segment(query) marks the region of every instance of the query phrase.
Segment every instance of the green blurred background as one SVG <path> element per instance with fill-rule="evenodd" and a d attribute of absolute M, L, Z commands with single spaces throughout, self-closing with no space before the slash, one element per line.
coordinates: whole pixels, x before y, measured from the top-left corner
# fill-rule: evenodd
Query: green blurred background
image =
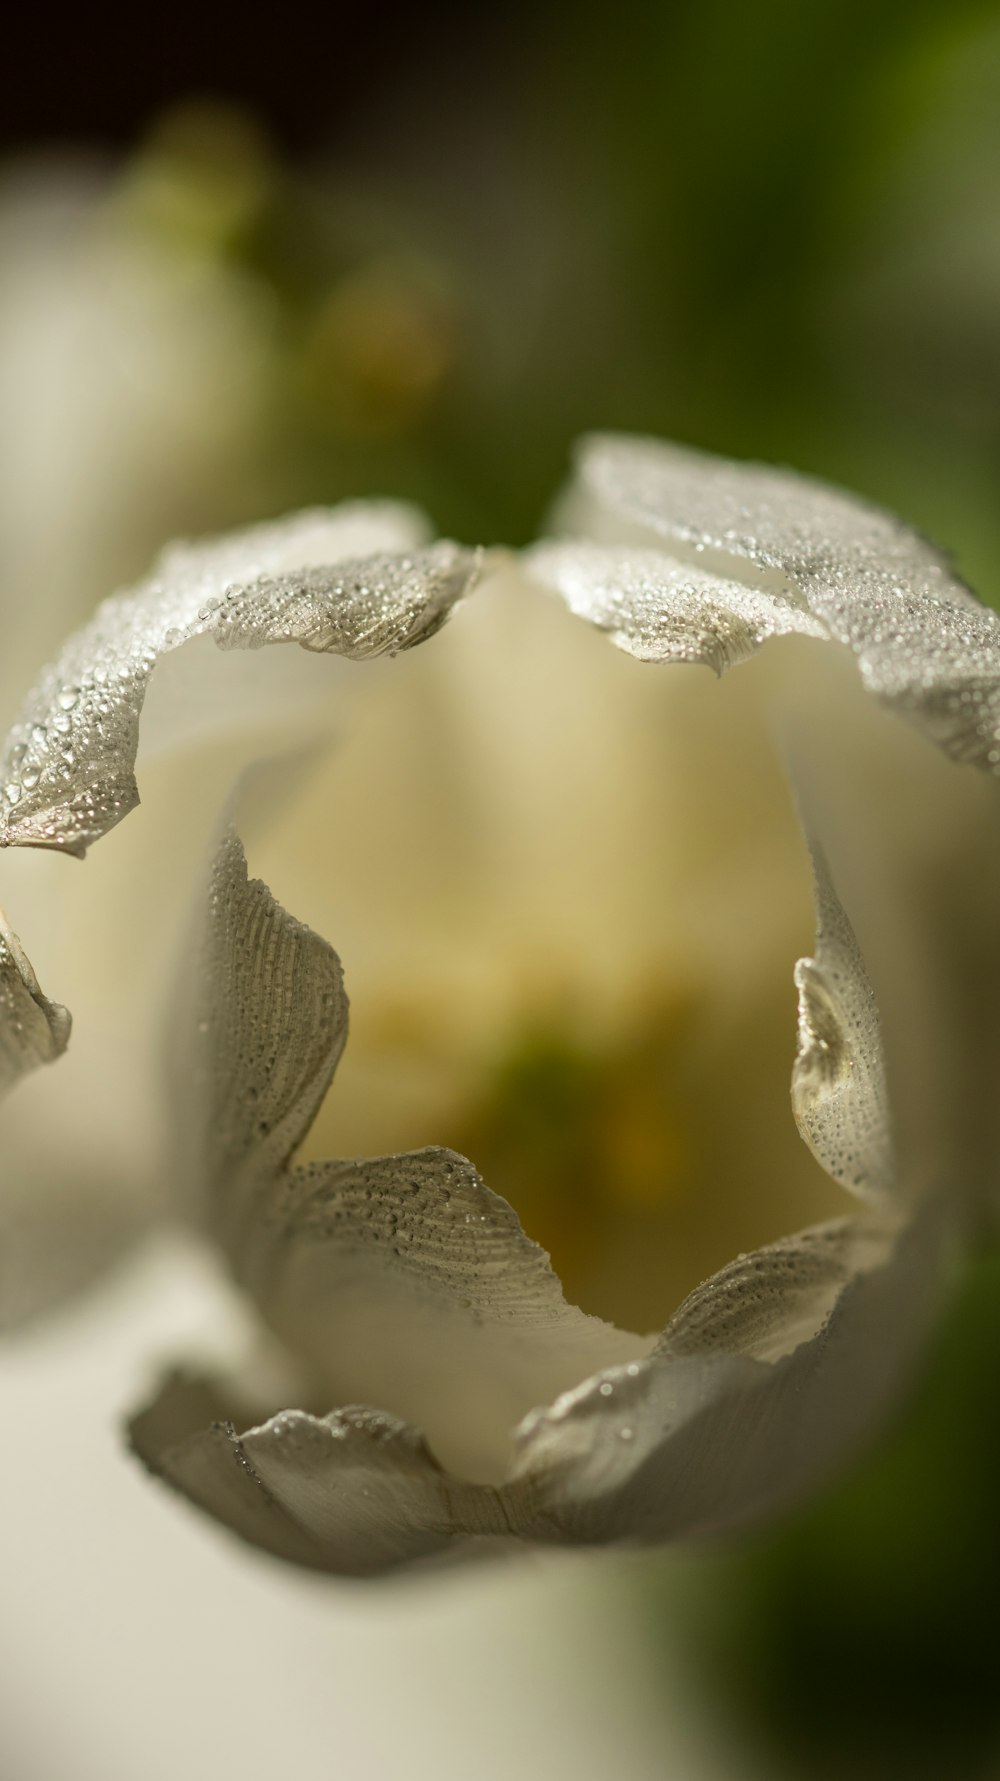
<path fill-rule="evenodd" d="M 54 643 L 65 615 L 140 570 L 163 535 L 222 526 L 301 504 L 375 492 L 413 496 L 459 538 L 529 538 L 563 475 L 572 438 L 593 426 L 646 431 L 794 465 L 867 492 L 949 547 L 983 597 L 1000 603 L 1000 14 L 996 5 L 704 0 L 696 7 L 540 8 L 474 23 L 451 7 L 389 8 L 367 21 L 333 9 L 322 28 L 292 11 L 230 37 L 172 10 L 106 46 L 70 37 L 55 68 L 44 49 L 23 63 L 8 112 L 0 200 L 0 361 L 13 489 L 2 499 L 8 589 L 52 598 Z M 694 1557 L 687 1571 L 691 1679 L 780 1775 L 1000 1775 L 1000 1261 L 987 1253 L 968 1266 L 914 1399 L 879 1451 L 794 1523 L 731 1552 Z M 661 1606 L 653 1557 L 635 1579 L 635 1614 L 645 1619 L 654 1692 Z"/>

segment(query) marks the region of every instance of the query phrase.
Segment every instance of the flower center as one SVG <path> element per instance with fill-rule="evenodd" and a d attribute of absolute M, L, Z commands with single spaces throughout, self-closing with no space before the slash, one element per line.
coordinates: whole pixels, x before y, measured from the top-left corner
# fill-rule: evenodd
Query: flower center
<path fill-rule="evenodd" d="M 700 670 L 663 672 L 631 662 L 539 594 L 516 589 L 480 596 L 425 648 L 388 665 L 344 710 L 344 744 L 309 795 L 309 818 L 287 819 L 251 857 L 278 897 L 338 946 L 351 1002 L 349 1038 L 333 1090 L 308 1140 L 304 1156 L 362 1155 L 444 1144 L 468 1156 L 491 1188 L 511 1202 L 528 1234 L 548 1249 L 569 1299 L 635 1332 L 660 1327 L 685 1294 L 734 1255 L 843 1210 L 843 1197 L 814 1162 L 796 1132 L 788 1094 L 795 1039 L 794 960 L 812 946 L 810 871 L 786 784 L 753 706 L 754 663 L 717 683 Z"/>
<path fill-rule="evenodd" d="M 569 1298 L 621 1324 L 655 1322 L 663 1304 L 648 1305 L 627 1252 L 643 1234 L 655 1235 L 663 1220 L 688 1194 L 696 1135 L 682 1089 L 684 1036 L 692 1011 L 665 999 L 635 1012 L 632 1022 L 621 1033 L 586 1036 L 565 1013 L 534 1020 L 500 1044 L 479 1092 L 458 1116 L 456 1146 L 472 1157 L 488 1182 L 516 1206 L 527 1232 L 551 1253 Z"/>

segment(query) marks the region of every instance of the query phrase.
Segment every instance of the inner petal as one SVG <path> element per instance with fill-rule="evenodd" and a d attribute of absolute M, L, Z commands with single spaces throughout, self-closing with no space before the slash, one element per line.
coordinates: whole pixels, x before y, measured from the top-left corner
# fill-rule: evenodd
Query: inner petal
<path fill-rule="evenodd" d="M 785 781 L 758 710 L 756 663 L 717 683 L 706 669 L 660 668 L 628 660 L 542 595 L 509 577 L 486 587 L 430 646 L 371 670 L 342 743 L 299 803 L 253 844 L 254 867 L 286 906 L 336 943 L 351 991 L 351 1036 L 332 1091 L 302 1155 L 369 1155 L 442 1143 L 465 1153 L 550 1253 L 571 1301 L 628 1329 L 654 1329 L 705 1275 L 745 1250 L 844 1209 L 844 1198 L 802 1146 L 789 1109 L 789 1077 L 795 1038 L 794 961 L 813 945 L 810 870 Z"/>

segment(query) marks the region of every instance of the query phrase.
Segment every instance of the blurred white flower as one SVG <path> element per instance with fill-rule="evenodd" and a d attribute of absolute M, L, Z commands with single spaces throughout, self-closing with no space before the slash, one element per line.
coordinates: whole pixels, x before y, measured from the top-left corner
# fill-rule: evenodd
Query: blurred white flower
<path fill-rule="evenodd" d="M 440 1034 L 471 1130 L 502 1153 L 504 1120 L 521 1112 L 509 1072 L 489 1073 L 490 1040 L 534 1015 L 530 995 L 585 961 L 589 1011 L 560 1005 L 574 1042 L 629 1015 L 662 977 L 748 1002 L 785 916 L 786 816 L 756 780 L 762 744 L 738 726 L 749 710 L 699 674 L 677 697 L 685 715 L 701 702 L 706 721 L 669 778 L 662 753 L 674 680 L 649 668 L 676 662 L 742 670 L 767 710 L 783 700 L 814 860 L 819 930 L 813 956 L 795 966 L 799 1008 L 792 1105 L 801 1136 L 855 1210 L 740 1256 L 693 1290 L 654 1338 L 568 1304 L 547 1256 L 465 1157 L 432 1143 L 344 1162 L 298 1161 L 346 1043 L 347 1007 L 338 957 L 249 876 L 234 828 L 218 843 L 200 945 L 189 959 L 172 1041 L 169 1143 L 136 1094 L 135 1028 L 116 1005 L 67 1105 L 91 1119 L 94 1144 L 127 1115 L 147 1133 L 135 1170 L 167 1169 L 280 1344 L 286 1378 L 173 1375 L 131 1428 L 148 1466 L 254 1544 L 305 1565 L 362 1575 L 424 1558 L 507 1544 L 648 1541 L 731 1528 L 796 1497 L 847 1453 L 889 1403 L 925 1326 L 954 1235 L 986 1206 L 997 1154 L 991 1096 L 996 1040 L 988 994 L 996 872 L 1000 627 L 931 547 L 884 514 L 793 475 L 719 463 L 645 441 L 594 441 L 585 449 L 555 537 L 520 561 L 426 542 L 417 517 L 391 505 L 334 509 L 166 554 L 146 584 L 106 604 L 40 680 L 9 734 L 0 775 L 4 845 L 82 854 L 135 807 L 139 716 L 155 669 L 142 735 L 215 739 L 216 767 L 166 778 L 160 833 L 133 888 L 134 920 L 107 914 L 130 856 L 111 863 L 66 954 L 98 936 L 145 1008 L 176 884 L 173 868 L 197 856 L 217 785 L 232 768 L 218 729 L 235 712 L 244 731 L 296 711 L 306 729 L 331 693 L 330 666 L 289 653 L 272 675 L 238 653 L 285 641 L 346 659 L 334 675 L 345 733 L 372 708 L 388 732 L 360 765 L 361 820 L 350 837 L 350 793 L 327 782 L 304 835 L 313 860 L 335 871 L 352 931 L 390 915 L 359 971 L 358 1010 L 397 989 L 427 1048 Z M 578 1170 L 546 1213 L 553 1228 L 587 1225 L 592 1280 L 607 1256 L 616 1308 L 633 1296 L 641 1327 L 659 1222 L 628 1208 L 675 1166 L 632 1093 L 647 1054 L 625 1042 L 616 1065 L 565 1045 L 557 1060 L 573 1091 L 538 1128 L 557 1176 L 568 1148 Z M 756 1163 L 766 1197 L 777 1108 L 755 1112 L 775 1052 L 768 1015 L 716 1064 L 714 1124 Z M 4 956 L 9 1078 L 57 1054 L 68 1031 L 12 940 Z M 680 841 L 693 840 L 706 891 L 672 899 L 693 918 L 685 935 L 656 933 L 657 875 Z M 705 1037 L 653 994 L 653 1102 Z M 552 741 L 578 773 L 568 874 L 533 869 L 565 819 L 538 742 Z M 381 1114 L 356 1078 L 339 1125 L 360 1152 L 413 1127 L 413 1106 Z M 470 949 L 464 849 L 476 883 L 517 860 L 484 956 Z M 24 1159 L 73 1057 L 24 1084 Z M 215 642 L 226 653 L 230 698 L 200 697 Z M 732 794 L 730 852 L 706 839 L 724 787 Z M 394 1035 L 360 1035 L 367 1062 L 391 1076 Z M 560 1121 L 581 1120 L 604 1148 L 595 1167 Z M 586 801 L 609 768 L 599 833 Z M 372 659 L 416 651 L 378 684 Z M 441 1010 L 470 1010 L 462 1046 Z M 609 1174 L 597 1207 L 572 1192 Z M 440 814 L 456 784 L 465 825 Z M 640 1240 L 619 1248 L 619 1220 Z"/>
<path fill-rule="evenodd" d="M 205 489 L 215 504 L 233 502 L 250 469 L 272 367 L 275 322 L 261 289 L 219 254 L 195 251 L 128 207 L 128 182 L 76 161 L 52 159 L 7 164 L 0 180 L 0 436 L 6 469 L 0 501 L 0 573 L 8 618 L 1 697 L 10 704 L 73 623 L 82 621 L 100 593 L 146 561 L 160 539 L 181 527 L 208 523 Z"/>
<path fill-rule="evenodd" d="M 6 467 L 0 497 L 0 581 L 5 623 L 0 678 L 0 720 L 6 725 L 39 667 L 92 609 L 97 596 L 145 563 L 162 538 L 183 527 L 199 528 L 223 507 L 237 511 L 253 486 L 254 459 L 273 376 L 274 320 L 264 291 L 209 243 L 186 240 L 138 200 L 164 160 L 151 150 L 122 175 L 63 156 L 8 161 L 0 177 L 0 442 Z M 148 1206 L 130 1182 L 136 1133 L 123 1128 L 120 1152 L 87 1150 L 85 1126 L 79 1133 L 84 1184 L 46 1166 L 44 1146 L 30 1177 L 9 1169 L 0 1211 L 0 1321 L 15 1321 L 95 1276 L 146 1217 Z M 174 206 L 196 204 L 211 170 L 193 162 Z"/>

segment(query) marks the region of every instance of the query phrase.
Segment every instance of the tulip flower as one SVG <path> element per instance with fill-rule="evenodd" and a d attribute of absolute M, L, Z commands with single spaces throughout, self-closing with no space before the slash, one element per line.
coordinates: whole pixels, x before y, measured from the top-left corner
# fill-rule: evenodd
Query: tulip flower
<path fill-rule="evenodd" d="M 685 680 L 706 715 L 676 781 L 689 787 L 691 832 L 712 868 L 697 951 L 715 988 L 742 997 L 770 952 L 774 878 L 753 870 L 777 832 L 756 802 L 718 676 L 735 667 L 780 727 L 811 856 L 817 930 L 788 987 L 789 1128 L 842 1204 L 838 1214 L 730 1259 L 684 1297 L 657 1335 L 642 1314 L 658 1257 L 615 1236 L 631 1200 L 685 1169 L 632 1091 L 649 1064 L 642 1044 L 621 1045 L 616 1065 L 564 1044 L 555 1101 L 513 1168 L 512 1205 L 488 1181 L 536 1079 L 500 1069 L 464 1099 L 471 1158 L 433 1139 L 380 1154 L 374 1120 L 343 1160 L 309 1149 L 359 1127 L 344 969 L 325 941 L 249 873 L 238 826 L 255 801 L 245 782 L 218 835 L 170 1026 L 169 1180 L 268 1331 L 273 1375 L 176 1370 L 132 1421 L 131 1440 L 151 1470 L 246 1540 L 292 1562 L 352 1576 L 515 1545 L 645 1543 L 714 1535 L 775 1512 L 827 1477 L 887 1413 L 924 1337 L 951 1256 L 989 1210 L 997 1144 L 989 1085 L 995 1064 L 991 887 L 997 881 L 996 770 L 1000 763 L 1000 628 L 938 552 L 901 523 L 837 491 L 791 475 L 640 440 L 596 439 L 585 444 L 551 536 L 521 555 L 429 543 L 410 510 L 371 503 L 311 513 L 203 545 L 173 547 L 139 588 L 106 602 L 31 692 L 7 740 L 0 774 L 0 840 L 6 846 L 83 856 L 138 803 L 140 713 L 174 749 L 236 719 L 307 727 L 333 704 L 348 745 L 385 658 L 413 654 L 384 781 L 360 768 L 374 843 L 352 916 L 363 926 L 366 904 L 396 917 L 383 954 L 353 988 L 360 1042 L 370 1068 L 393 1071 L 391 1042 L 361 1038 L 365 999 L 383 998 L 409 947 L 420 988 L 409 1008 L 425 1045 L 463 997 L 480 1032 L 507 1024 L 517 973 L 504 949 L 464 979 L 459 952 L 466 911 L 453 893 L 461 846 L 559 825 L 524 698 L 531 680 L 567 754 L 593 773 L 619 762 L 618 794 L 640 851 L 654 847 L 663 779 L 646 713 L 668 707 Z M 517 901 L 518 942 L 537 920 L 544 971 L 593 953 L 608 1008 L 634 950 L 629 891 L 609 914 L 604 860 L 620 840 L 613 811 L 603 832 L 588 831 L 575 874 L 552 886 L 529 874 Z M 66 1012 L 47 999 L 11 935 L 2 950 L 7 1082 L 45 1063 L 56 1107 Z M 757 1041 L 693 1089 L 766 1196 L 776 1110 L 754 1112 Z M 548 1255 L 521 1227 L 517 1166 L 545 1203 L 549 1226 L 586 1237 L 586 1271 L 617 1270 L 614 1321 L 567 1299 Z M 451 855 L 413 818 L 423 779 L 433 790 L 468 769 L 467 820 Z M 194 849 L 199 785 L 178 779 L 152 895 L 176 903 L 171 867 Z M 668 1126 L 670 1058 L 683 1081 L 697 1030 L 653 998 L 657 1094 Z M 225 677 L 211 644 L 227 655 L 292 643 L 342 661 Z M 738 884 L 707 842 L 717 792 L 728 781 L 733 811 L 722 822 L 743 837 Z M 122 1071 L 95 1049 L 89 1078 L 125 1098 L 128 1028 L 113 1033 Z M 464 698 L 467 756 L 450 746 L 424 753 L 456 697 Z M 309 820 L 314 854 L 329 862 L 336 802 Z M 479 744 L 505 701 L 504 754 Z M 725 714 L 723 755 L 712 758 L 713 696 Z M 733 894 L 723 930 L 714 899 L 721 881 Z M 430 889 L 407 877 L 429 850 Z M 393 687 L 384 681 L 379 712 L 391 730 Z M 345 846 L 335 872 L 348 879 L 353 857 Z"/>

